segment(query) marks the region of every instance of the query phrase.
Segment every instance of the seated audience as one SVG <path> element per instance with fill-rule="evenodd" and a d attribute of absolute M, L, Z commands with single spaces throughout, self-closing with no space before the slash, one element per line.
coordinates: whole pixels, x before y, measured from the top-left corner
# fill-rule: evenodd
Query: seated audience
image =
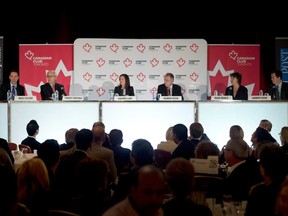
<path fill-rule="evenodd" d="M 166 141 L 162 141 L 161 143 L 157 145 L 157 149 L 158 149 L 170 152 L 171 153 L 176 149 L 177 145 L 174 141 L 173 138 L 173 126 L 172 126 L 168 128 L 166 132 Z"/>
<path fill-rule="evenodd" d="M 179 157 L 171 160 L 166 167 L 166 180 L 169 187 L 172 193 L 172 198 L 163 204 L 164 216 L 196 215 L 207 216 L 212 216 L 212 212 L 207 206 L 194 203 L 192 200 L 192 198 L 194 175 L 195 174 L 193 165 L 187 160 L 183 158 Z"/>
<path fill-rule="evenodd" d="M 151 165 L 145 165 L 135 170 L 131 174 L 131 183 L 129 193 L 127 197 L 123 200 L 109 208 L 103 215 L 104 216 L 116 215 L 121 216 L 135 215 L 163 216 L 163 211 L 161 207 L 165 197 L 166 186 L 165 182 L 165 178 L 164 174 L 161 169 L 155 166 L 150 164 Z"/>
<path fill-rule="evenodd" d="M 13 165 L 14 163 L 14 157 L 9 147 L 8 143 L 6 139 L 0 138 L 0 148 L 1 148 L 6 151 L 7 155 L 8 155 L 10 160 Z"/>
<path fill-rule="evenodd" d="M 41 143 L 36 140 L 36 136 L 38 135 L 39 131 L 39 126 L 36 120 L 31 120 L 26 126 L 26 130 L 28 134 L 28 137 L 23 140 L 22 140 L 21 144 L 24 144 L 30 147 L 32 151 L 37 150 L 41 144 Z"/>
<path fill-rule="evenodd" d="M 195 157 L 198 158 L 207 159 L 209 155 L 210 156 L 220 156 L 220 151 L 217 145 L 210 141 L 200 141 L 196 147 L 195 152 Z"/>
<path fill-rule="evenodd" d="M 202 140 L 204 132 L 204 129 L 201 123 L 197 122 L 195 122 L 191 124 L 189 128 L 189 132 L 190 134 L 189 138 L 190 142 L 195 146 L 196 149 L 197 144 Z"/>
<path fill-rule="evenodd" d="M 109 141 L 109 134 L 105 132 L 105 134 L 105 138 L 103 143 L 102 146 L 108 148 L 112 147 L 111 146 L 110 142 Z M 103 128 L 104 130 L 105 131 L 105 124 L 103 122 L 99 121 L 98 122 L 94 122 L 92 127 L 92 131 L 94 127 L 99 126 Z"/>
<path fill-rule="evenodd" d="M 280 190 L 278 194 L 276 199 L 275 212 L 275 216 L 288 216 L 288 201 L 287 203 L 288 197 L 288 178 L 287 176 L 285 180 L 282 184 L 280 188 Z"/>
<path fill-rule="evenodd" d="M 61 156 L 62 155 L 64 155 L 72 153 L 76 150 L 76 144 L 75 137 L 77 133 L 79 130 L 76 128 L 69 128 L 65 133 L 65 143 L 64 143 L 59 146 Z"/>
<path fill-rule="evenodd" d="M 280 136 L 281 144 L 281 148 L 287 155 L 288 153 L 288 127 L 286 126 L 285 126 L 281 128 Z"/>

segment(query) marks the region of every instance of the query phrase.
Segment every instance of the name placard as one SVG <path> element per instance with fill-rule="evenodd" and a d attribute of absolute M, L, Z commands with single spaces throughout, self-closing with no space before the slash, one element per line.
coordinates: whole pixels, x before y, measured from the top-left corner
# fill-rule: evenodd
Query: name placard
<path fill-rule="evenodd" d="M 31 101 L 36 101 L 36 99 L 37 101 L 36 96 L 15 96 L 14 99 L 14 101 L 24 101 L 22 102 Z"/>
<path fill-rule="evenodd" d="M 211 96 L 211 100 L 233 100 L 233 97 L 230 95 L 225 95 L 221 96 Z"/>
<path fill-rule="evenodd" d="M 190 159 L 190 161 L 193 165 L 195 169 L 195 173 L 212 174 L 218 174 L 218 156 L 208 156 L 207 159 L 193 158 Z"/>
<path fill-rule="evenodd" d="M 182 101 L 182 97 L 180 96 L 160 96 L 159 99 L 159 101 Z"/>
<path fill-rule="evenodd" d="M 84 97 L 82 96 L 63 96 L 62 99 L 62 101 L 84 101 Z"/>
<path fill-rule="evenodd" d="M 269 95 L 265 96 L 267 95 L 259 96 L 261 95 L 256 96 L 256 95 L 253 96 L 254 95 L 250 96 L 249 95 L 248 100 L 260 101 L 258 100 L 262 101 L 260 100 L 268 101 L 266 100 L 271 100 L 271 96 Z"/>
<path fill-rule="evenodd" d="M 114 96 L 114 101 L 136 101 L 136 96 Z"/>

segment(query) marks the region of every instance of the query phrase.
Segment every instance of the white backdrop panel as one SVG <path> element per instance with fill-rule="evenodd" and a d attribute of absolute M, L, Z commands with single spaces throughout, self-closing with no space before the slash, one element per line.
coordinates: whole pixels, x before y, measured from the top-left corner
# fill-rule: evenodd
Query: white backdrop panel
<path fill-rule="evenodd" d="M 155 149 L 159 143 L 166 140 L 165 136 L 168 128 L 169 127 L 179 123 L 184 124 L 189 129 L 190 124 L 194 122 L 195 118 L 195 103 L 193 102 L 147 102 L 144 101 L 140 102 L 104 102 L 102 104 L 102 120 L 105 125 L 106 132 L 109 133 L 113 129 L 120 129 L 123 133 L 123 142 L 122 146 L 131 149 L 131 145 L 134 140 L 140 138 L 144 138 L 151 142 L 151 143 Z"/>
<path fill-rule="evenodd" d="M 229 130 L 232 125 L 240 125 L 244 131 L 244 140 L 251 146 L 251 142 L 250 140 L 253 133 L 259 125 L 260 121 L 263 119 L 269 119 L 272 123 L 272 129 L 271 134 L 277 141 L 280 145 L 280 138 L 278 134 L 283 126 L 288 126 L 288 104 L 284 102 L 238 102 L 234 101 L 232 102 L 198 102 L 198 121 L 203 125 L 205 133 L 207 133 L 208 137 L 221 149 L 226 144 L 229 139 Z"/>
<path fill-rule="evenodd" d="M 91 129 L 94 122 L 99 120 L 99 102 L 51 102 L 41 102 L 11 102 L 11 127 L 10 131 L 11 135 L 11 141 L 19 144 L 22 140 L 28 136 L 26 130 L 26 125 L 31 119 L 35 119 L 39 125 L 39 133 L 36 138 L 39 142 L 43 142 L 47 139 L 56 139 L 60 144 L 65 142 L 65 133 L 68 129 L 72 128 L 76 128 L 80 129 L 85 128 Z"/>

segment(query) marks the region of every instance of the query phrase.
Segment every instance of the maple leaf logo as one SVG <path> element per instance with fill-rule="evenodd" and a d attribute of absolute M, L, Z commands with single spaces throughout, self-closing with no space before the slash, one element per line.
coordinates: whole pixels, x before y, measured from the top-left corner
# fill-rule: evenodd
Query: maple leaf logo
<path fill-rule="evenodd" d="M 144 73 L 142 72 L 141 72 L 137 75 L 137 79 L 142 82 L 143 82 L 146 77 Z"/>
<path fill-rule="evenodd" d="M 146 47 L 142 44 L 142 43 L 137 46 L 137 50 L 142 53 L 144 53 L 144 51 Z"/>
<path fill-rule="evenodd" d="M 184 65 L 186 61 L 182 58 L 180 58 L 176 61 L 179 67 L 182 67 Z"/>
<path fill-rule="evenodd" d="M 105 63 L 105 60 L 102 58 L 98 58 L 100 59 L 96 60 L 96 64 L 97 62 L 98 67 L 102 67 Z"/>
<path fill-rule="evenodd" d="M 27 59 L 32 60 L 33 56 L 34 58 L 34 53 L 30 50 L 29 50 L 24 54 Z"/>
<path fill-rule="evenodd" d="M 83 75 L 84 80 L 88 81 L 89 83 L 90 81 L 90 80 L 92 77 L 93 76 L 89 73 L 87 72 L 84 74 Z"/>
<path fill-rule="evenodd" d="M 171 49 L 172 51 L 172 46 L 171 45 L 167 43 L 164 47 L 163 45 L 163 48 L 166 52 L 170 53 Z"/>
<path fill-rule="evenodd" d="M 83 45 L 83 49 L 87 52 L 91 52 L 90 51 L 92 47 L 89 43 L 85 43 L 87 44 Z"/>
<path fill-rule="evenodd" d="M 103 87 L 99 87 L 96 91 L 99 96 L 99 97 L 105 94 L 106 91 L 105 90 Z"/>
<path fill-rule="evenodd" d="M 123 62 L 125 66 L 125 67 L 129 67 L 132 63 L 132 60 L 128 58 L 126 58 Z"/>
<path fill-rule="evenodd" d="M 193 43 L 190 47 L 191 50 L 196 53 L 199 48 L 199 46 L 197 44 Z"/>
<path fill-rule="evenodd" d="M 110 79 L 114 81 L 115 83 L 117 81 L 119 76 L 114 72 L 110 75 Z"/>
<path fill-rule="evenodd" d="M 234 60 L 236 60 L 236 59 L 238 55 L 239 54 L 235 51 L 233 50 L 229 53 L 229 57 Z"/>
<path fill-rule="evenodd" d="M 157 89 L 158 88 L 154 87 L 150 89 L 150 93 L 152 94 L 157 93 Z"/>
<path fill-rule="evenodd" d="M 195 82 L 196 82 L 199 76 L 196 72 L 192 72 L 194 73 L 190 74 L 190 79 L 194 81 Z"/>
<path fill-rule="evenodd" d="M 119 46 L 114 43 L 110 46 L 110 50 L 115 53 L 117 53 L 117 52 L 119 48 Z"/>
<path fill-rule="evenodd" d="M 153 60 L 150 60 L 150 65 L 151 63 L 152 67 L 156 67 L 158 65 L 159 61 L 155 58 L 151 59 Z"/>

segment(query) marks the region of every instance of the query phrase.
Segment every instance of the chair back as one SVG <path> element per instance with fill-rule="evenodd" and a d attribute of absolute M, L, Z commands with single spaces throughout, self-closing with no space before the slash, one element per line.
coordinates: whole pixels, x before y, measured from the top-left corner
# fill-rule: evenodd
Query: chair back
<path fill-rule="evenodd" d="M 16 150 L 18 149 L 18 145 L 17 144 L 12 142 L 8 142 L 8 145 L 11 151 Z"/>
<path fill-rule="evenodd" d="M 24 153 L 33 153 L 31 148 L 30 147 L 30 146 L 23 144 L 19 144 L 19 150 Z M 24 151 L 25 148 L 26 151 Z"/>
<path fill-rule="evenodd" d="M 158 149 L 154 149 L 154 156 L 155 164 L 161 168 L 164 169 L 166 169 L 167 164 L 168 164 L 172 157 L 172 154 L 169 152 L 164 150 Z"/>

